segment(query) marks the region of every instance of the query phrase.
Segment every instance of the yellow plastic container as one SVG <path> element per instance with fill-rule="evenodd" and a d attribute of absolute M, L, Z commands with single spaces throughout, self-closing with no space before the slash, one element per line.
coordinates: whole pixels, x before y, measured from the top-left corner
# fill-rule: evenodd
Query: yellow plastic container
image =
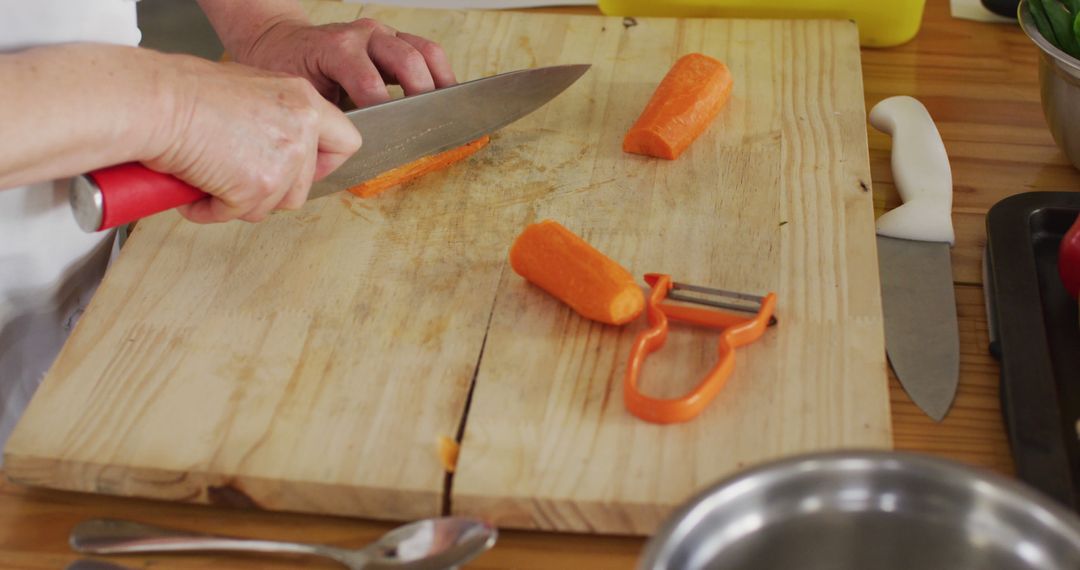
<path fill-rule="evenodd" d="M 599 0 L 599 7 L 604 14 L 619 16 L 763 18 L 780 19 L 804 18 L 853 19 L 859 27 L 861 46 L 886 47 L 902 44 L 913 38 L 920 27 L 926 0 Z"/>

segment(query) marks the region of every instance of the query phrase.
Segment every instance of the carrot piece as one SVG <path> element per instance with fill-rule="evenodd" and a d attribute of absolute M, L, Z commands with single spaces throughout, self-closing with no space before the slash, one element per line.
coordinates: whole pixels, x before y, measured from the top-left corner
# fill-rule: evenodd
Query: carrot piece
<path fill-rule="evenodd" d="M 438 440 L 438 453 L 442 464 L 446 472 L 451 473 L 455 471 L 460 449 L 459 444 L 454 440 L 445 436 L 440 436 Z"/>
<path fill-rule="evenodd" d="M 644 296 L 641 289 L 627 270 L 555 221 L 547 220 L 527 226 L 517 238 L 510 251 L 510 263 L 515 272 L 567 304 L 582 316 L 601 322 L 616 325 L 627 323 L 637 317 L 645 307 Z"/>
<path fill-rule="evenodd" d="M 625 152 L 652 156 L 672 160 L 677 158 L 709 125 L 729 99 L 733 84 L 733 79 L 726 65 L 718 60 L 699 53 L 691 53 L 680 58 L 661 81 L 641 115 L 624 137 L 623 148 Z"/>
<path fill-rule="evenodd" d="M 363 198 L 373 197 L 392 187 L 408 182 L 426 174 L 446 167 L 470 156 L 485 146 L 490 140 L 489 135 L 466 144 L 437 154 L 426 156 L 388 171 L 349 189 L 351 193 Z"/>

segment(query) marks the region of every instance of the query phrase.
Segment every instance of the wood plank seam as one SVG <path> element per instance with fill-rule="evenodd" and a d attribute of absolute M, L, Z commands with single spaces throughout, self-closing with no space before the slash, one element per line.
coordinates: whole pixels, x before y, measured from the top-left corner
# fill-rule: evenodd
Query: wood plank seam
<path fill-rule="evenodd" d="M 469 387 L 454 441 L 459 445 L 459 449 L 462 444 L 474 393 L 483 359 L 489 333 L 497 304 L 499 288 L 496 288 L 493 295 L 486 326 Z M 442 506 L 441 516 L 451 516 L 452 512 L 453 487 L 454 473 L 447 470 L 445 475 Z M 498 282 L 502 281 L 506 271 L 507 264 L 505 261 L 500 270 Z"/>

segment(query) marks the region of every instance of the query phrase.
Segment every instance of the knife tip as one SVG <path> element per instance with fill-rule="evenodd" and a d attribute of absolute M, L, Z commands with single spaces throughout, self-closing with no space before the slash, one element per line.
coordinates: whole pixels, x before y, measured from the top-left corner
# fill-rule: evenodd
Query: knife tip
<path fill-rule="evenodd" d="M 932 403 L 915 401 L 916 405 L 931 419 L 936 423 L 940 423 L 947 416 L 952 404 L 952 398 L 950 400 L 944 403 L 936 401 Z"/>

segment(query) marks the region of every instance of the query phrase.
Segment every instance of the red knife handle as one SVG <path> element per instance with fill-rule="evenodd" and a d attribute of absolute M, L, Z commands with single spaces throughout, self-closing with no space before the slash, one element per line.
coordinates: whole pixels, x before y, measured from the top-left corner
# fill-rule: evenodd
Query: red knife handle
<path fill-rule="evenodd" d="M 70 198 L 71 206 L 76 219 L 82 229 L 88 232 L 100 231 L 123 225 L 141 218 L 206 198 L 207 194 L 171 175 L 157 172 L 137 163 L 127 163 L 98 170 L 76 177 L 73 182 Z"/>

